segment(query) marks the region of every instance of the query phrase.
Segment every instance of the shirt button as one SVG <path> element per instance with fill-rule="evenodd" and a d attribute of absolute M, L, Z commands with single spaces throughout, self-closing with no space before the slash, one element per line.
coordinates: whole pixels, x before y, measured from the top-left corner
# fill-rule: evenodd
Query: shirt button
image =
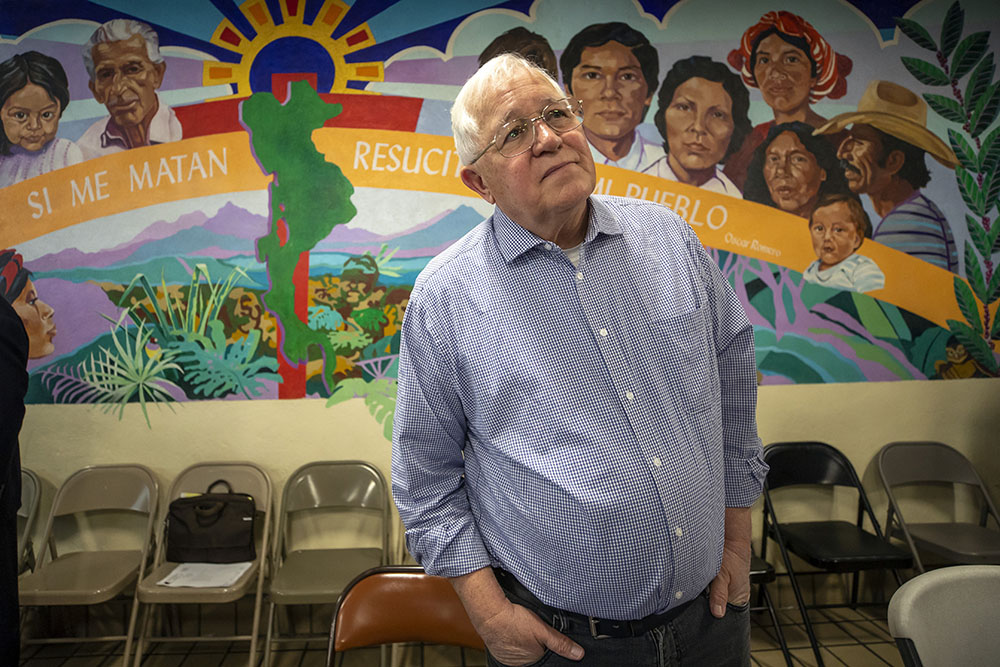
<path fill-rule="evenodd" d="M 657 467 L 661 467 L 662 463 L 660 458 L 654 456 L 653 460 L 653 464 Z"/>
<path fill-rule="evenodd" d="M 578 281 L 582 281 L 584 277 L 583 273 L 581 272 L 577 272 L 576 274 L 576 278 Z"/>
<path fill-rule="evenodd" d="M 683 597 L 684 593 L 682 591 L 678 591 L 676 592 L 675 593 L 675 598 L 679 600 Z"/>
<path fill-rule="evenodd" d="M 681 527 L 676 527 L 674 532 L 677 537 L 682 537 L 683 535 L 683 531 Z"/>
<path fill-rule="evenodd" d="M 552 248 L 552 244 L 550 243 L 545 243 L 545 246 L 544 246 L 546 250 L 551 250 Z"/>
<path fill-rule="evenodd" d="M 629 391 L 628 390 L 625 394 L 626 398 L 630 401 L 634 401 L 634 396 L 633 392 Z"/>
<path fill-rule="evenodd" d="M 601 328 L 598 333 L 603 337 L 607 337 L 608 333 L 608 332 L 605 328 Z"/>

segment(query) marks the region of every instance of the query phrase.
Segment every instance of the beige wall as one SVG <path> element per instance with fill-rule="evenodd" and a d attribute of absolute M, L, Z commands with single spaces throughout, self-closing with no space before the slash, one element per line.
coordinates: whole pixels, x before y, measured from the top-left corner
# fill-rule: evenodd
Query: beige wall
<path fill-rule="evenodd" d="M 360 399 L 327 408 L 324 400 L 258 401 L 211 401 L 176 404 L 173 409 L 150 407 L 152 428 L 148 428 L 137 405 L 129 405 L 122 420 L 93 406 L 29 405 L 21 437 L 23 464 L 35 470 L 48 485 L 47 494 L 73 471 L 90 463 L 135 462 L 145 463 L 159 475 L 164 493 L 172 477 L 193 461 L 249 459 L 262 464 L 273 477 L 278 495 L 283 481 L 300 465 L 311 460 L 360 458 L 371 461 L 389 477 L 390 445 Z M 758 416 L 762 441 L 816 439 L 826 441 L 846 452 L 862 476 L 877 448 L 894 439 L 929 439 L 947 442 L 965 453 L 977 467 L 997 499 L 1000 492 L 1000 379 L 955 381 L 925 381 L 761 387 Z"/>

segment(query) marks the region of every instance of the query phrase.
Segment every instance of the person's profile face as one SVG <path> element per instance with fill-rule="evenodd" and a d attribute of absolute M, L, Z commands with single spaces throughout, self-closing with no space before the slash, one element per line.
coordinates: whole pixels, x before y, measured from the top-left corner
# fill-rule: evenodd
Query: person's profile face
<path fill-rule="evenodd" d="M 763 175 L 772 199 L 780 209 L 807 218 L 818 197 L 819 190 L 827 175 L 825 170 L 819 165 L 814 155 L 807 149 L 793 132 L 785 131 L 778 135 L 766 149 L 763 167 Z"/>
<path fill-rule="evenodd" d="M 879 163 L 882 157 L 883 145 L 877 130 L 866 124 L 854 124 L 839 147 L 837 154 L 850 190 L 856 194 L 869 193 L 879 189 L 881 184 L 891 176 Z"/>
<path fill-rule="evenodd" d="M 809 93 L 816 80 L 811 73 L 811 64 L 807 54 L 797 47 L 787 42 L 777 34 L 771 34 L 758 43 L 753 74 L 765 102 L 776 112 L 790 113 L 808 107 Z"/>
<path fill-rule="evenodd" d="M 621 139 L 632 134 L 642 120 L 645 110 L 651 102 L 652 94 L 643 75 L 640 64 L 631 49 L 616 41 L 611 41 L 600 46 L 584 48 L 578 65 L 573 69 L 571 78 L 572 96 L 583 101 L 585 115 L 584 126 L 587 132 L 609 140 Z"/>
<path fill-rule="evenodd" d="M 835 266 L 855 252 L 861 245 L 863 238 L 858 229 L 860 224 L 854 220 L 850 209 L 846 202 L 837 202 L 818 208 L 814 212 L 809 227 L 813 248 L 823 270 Z"/>
<path fill-rule="evenodd" d="M 158 107 L 156 90 L 161 86 L 166 63 L 154 63 L 149 60 L 144 39 L 139 35 L 133 35 L 127 40 L 97 44 L 93 47 L 94 79 L 88 83 L 95 99 L 106 106 L 114 121 L 120 126 L 138 125 Z"/>
<path fill-rule="evenodd" d="M 55 348 L 53 340 L 57 332 L 53 319 L 54 309 L 39 298 L 36 289 L 32 280 L 28 279 L 21 293 L 11 305 L 19 316 L 27 333 L 29 341 L 29 358 L 39 358 L 52 354 Z"/>
<path fill-rule="evenodd" d="M 0 119 L 4 133 L 10 143 L 29 151 L 39 151 L 55 138 L 57 132 L 61 110 L 59 102 L 51 98 L 44 88 L 30 82 L 6 99 L 0 109 Z"/>
<path fill-rule="evenodd" d="M 702 170 L 714 167 L 724 156 L 728 148 L 734 129 L 731 98 L 720 83 L 694 76 L 678 86 L 667 108 L 663 112 L 670 155 L 686 170 Z"/>

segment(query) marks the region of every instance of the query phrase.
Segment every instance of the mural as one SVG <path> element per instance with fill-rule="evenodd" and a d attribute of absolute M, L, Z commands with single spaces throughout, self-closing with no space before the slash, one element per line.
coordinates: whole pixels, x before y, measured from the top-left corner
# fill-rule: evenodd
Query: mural
<path fill-rule="evenodd" d="M 31 335 L 31 402 L 93 403 L 119 415 L 127 403 L 166 404 L 203 399 L 318 398 L 332 404 L 359 398 L 390 437 L 400 328 L 415 277 L 429 260 L 492 212 L 457 176 L 460 160 L 450 137 L 449 106 L 464 80 L 494 54 L 516 50 L 550 71 L 585 110 L 584 130 L 598 165 L 598 192 L 657 201 L 687 218 L 748 308 L 763 384 L 935 379 L 998 376 L 1000 225 L 994 224 L 1000 191 L 1000 88 L 995 61 L 1000 20 L 986 0 L 745 2 L 718 0 L 608 0 L 580 13 L 572 0 L 442 1 L 398 0 L 178 0 L 168 5 L 150 0 L 30 0 L 3 8 L 0 33 L 0 288 L 15 304 Z"/>

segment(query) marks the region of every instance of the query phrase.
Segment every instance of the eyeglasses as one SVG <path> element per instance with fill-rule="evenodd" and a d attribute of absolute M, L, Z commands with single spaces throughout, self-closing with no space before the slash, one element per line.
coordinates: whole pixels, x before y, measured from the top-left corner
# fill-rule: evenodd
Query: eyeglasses
<path fill-rule="evenodd" d="M 582 101 L 564 98 L 547 104 L 536 117 L 528 118 L 520 118 L 509 121 L 500 126 L 492 140 L 469 164 L 473 164 L 495 145 L 500 155 L 508 158 L 512 158 L 531 149 L 535 140 L 535 123 L 541 119 L 555 133 L 562 134 L 580 126 L 583 121 L 583 110 Z"/>

